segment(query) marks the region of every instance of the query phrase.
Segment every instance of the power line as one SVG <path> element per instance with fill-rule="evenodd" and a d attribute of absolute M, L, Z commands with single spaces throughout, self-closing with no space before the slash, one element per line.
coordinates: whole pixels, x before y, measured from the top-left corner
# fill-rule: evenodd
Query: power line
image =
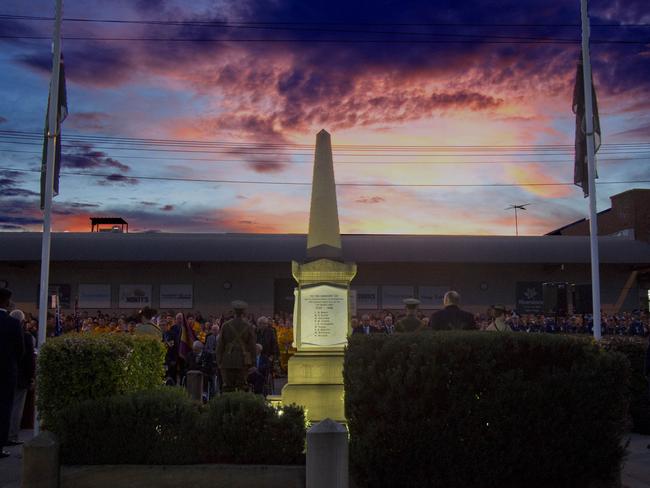
<path fill-rule="evenodd" d="M 484 38 L 472 40 L 458 39 L 320 39 L 274 38 L 216 38 L 196 37 L 192 38 L 184 37 L 110 37 L 88 36 L 65 36 L 61 38 L 66 41 L 95 41 L 118 42 L 175 42 L 210 43 L 278 43 L 353 44 L 459 44 L 499 44 L 510 45 L 514 44 L 529 45 L 580 45 L 580 39 L 570 40 L 557 40 L 541 38 L 537 40 L 495 40 Z M 590 39 L 591 44 L 644 45 L 650 44 L 650 40 L 618 40 Z M 51 40 L 51 36 L 36 36 L 0 35 L 0 39 L 27 40 Z M 444 37 L 444 33 L 439 35 Z"/>
<path fill-rule="evenodd" d="M 65 137 L 77 140 L 87 139 L 104 141 L 149 142 L 156 143 L 191 144 L 247 146 L 258 147 L 266 146 L 273 147 L 284 147 L 313 148 L 313 144 L 303 144 L 283 142 L 279 143 L 271 143 L 267 142 L 257 143 L 230 141 L 212 141 L 185 139 L 170 139 L 140 138 L 72 133 L 67 133 Z M 565 148 L 573 150 L 574 144 L 547 144 L 525 145 L 401 145 L 345 144 L 333 144 L 333 148 L 377 148 L 382 149 L 386 148 L 393 149 L 414 148 L 418 149 L 427 148 L 442 149 L 469 148 L 484 148 L 515 149 L 524 148 L 528 149 Z M 14 136 L 42 140 L 43 136 L 42 131 L 28 131 L 0 130 L 0 136 Z M 639 141 L 626 143 L 608 143 L 602 144 L 602 148 L 611 147 L 650 146 L 650 142 Z"/>
<path fill-rule="evenodd" d="M 489 165 L 516 164 L 520 165 L 533 164 L 537 165 L 542 164 L 556 165 L 572 163 L 566 158 L 560 159 L 548 160 L 511 160 L 489 161 L 334 161 L 334 165 L 454 165 L 459 164 L 464 165 L 485 164 Z M 218 164 L 227 164 L 231 163 L 248 164 L 312 165 L 314 161 L 297 161 L 285 160 L 281 161 L 265 160 L 255 160 L 235 159 L 227 160 L 208 158 L 191 158 L 156 156 L 137 156 L 127 155 L 118 157 L 128 160 L 180 161 L 182 162 L 195 161 Z M 650 162 L 649 156 L 641 156 L 637 157 L 609 158 L 599 158 L 598 163 L 622 163 L 642 161 Z M 0 153 L 18 153 L 42 156 L 42 152 L 5 149 L 0 148 Z M 63 153 L 63 163 L 69 154 Z"/>
<path fill-rule="evenodd" d="M 248 180 L 233 180 L 166 177 L 142 176 L 124 175 L 117 173 L 106 173 L 62 172 L 60 176 L 75 176 L 105 178 L 114 178 L 118 176 L 126 180 L 178 181 L 185 182 L 231 184 L 252 184 L 286 186 L 311 186 L 312 182 L 272 181 Z M 438 187 L 445 188 L 468 187 L 543 187 L 574 186 L 574 182 L 540 183 L 491 183 L 469 184 L 408 184 L 386 183 L 372 183 L 342 182 L 335 185 L 340 186 L 365 187 L 416 187 L 429 188 Z M 650 180 L 637 180 L 633 181 L 605 181 L 597 182 L 598 185 L 619 184 L 641 184 L 650 183 Z M 0 170 L 28 173 L 42 173 L 39 169 L 32 170 L 8 167 L 0 167 Z"/>
<path fill-rule="evenodd" d="M 310 21 L 245 21 L 241 20 L 219 21 L 198 21 L 194 20 L 188 21 L 142 20 L 116 19 L 94 19 L 67 17 L 62 19 L 67 22 L 119 23 L 175 25 L 235 25 L 239 24 L 250 25 L 307 25 L 356 26 L 419 26 L 423 27 L 430 26 L 451 26 L 456 27 L 460 26 L 477 27 L 580 27 L 580 23 L 480 23 L 458 22 L 381 22 L 328 22 L 320 21 L 316 22 Z M 629 23 L 624 24 L 618 23 L 592 23 L 591 28 L 621 28 L 650 27 L 650 24 L 641 23 L 637 24 Z M 52 17 L 5 14 L 0 14 L 0 18 L 11 20 L 21 20 L 54 21 Z"/>

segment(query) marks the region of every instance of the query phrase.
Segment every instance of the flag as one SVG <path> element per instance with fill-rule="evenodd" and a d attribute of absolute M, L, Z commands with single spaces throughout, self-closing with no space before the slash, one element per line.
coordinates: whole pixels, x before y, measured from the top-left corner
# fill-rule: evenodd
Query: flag
<path fill-rule="evenodd" d="M 587 154 L 587 141 L 585 113 L 585 99 L 583 75 L 583 62 L 581 53 L 577 66 L 576 79 L 574 89 L 572 110 L 576 116 L 575 141 L 574 184 L 582 187 L 585 198 L 589 195 L 588 167 Z M 601 131 L 598 112 L 596 93 L 592 78 L 591 82 L 592 90 L 593 122 L 594 140 L 594 155 L 601 146 Z M 594 165 L 594 178 L 598 178 L 596 168 Z"/>
<path fill-rule="evenodd" d="M 59 85 L 57 117 L 57 126 L 52 132 L 57 135 L 54 156 L 54 173 L 53 196 L 59 195 L 59 179 L 61 156 L 61 148 L 60 125 L 68 114 L 66 85 L 65 79 L 63 55 L 61 55 L 61 60 L 59 74 Z M 49 131 L 49 115 L 51 92 L 48 96 L 48 102 L 45 121 L 44 139 L 42 157 L 41 180 L 41 209 L 45 208 L 45 186 L 47 159 L 48 133 Z"/>
<path fill-rule="evenodd" d="M 181 331 L 179 349 L 179 357 L 184 360 L 187 361 L 190 356 L 193 352 L 193 345 L 196 340 L 196 336 L 192 327 L 194 325 L 188 323 L 184 315 L 183 316 L 183 322 L 181 326 Z"/>

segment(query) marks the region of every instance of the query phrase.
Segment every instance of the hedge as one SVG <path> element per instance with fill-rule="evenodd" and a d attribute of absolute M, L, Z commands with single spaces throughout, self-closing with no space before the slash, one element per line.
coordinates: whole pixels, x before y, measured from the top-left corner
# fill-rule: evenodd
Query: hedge
<path fill-rule="evenodd" d="M 644 375 L 644 366 L 647 344 L 646 339 L 631 337 L 613 337 L 603 339 L 602 343 L 607 350 L 614 351 L 624 354 L 628 359 L 630 363 L 632 372 L 630 384 L 630 406 L 629 410 L 633 425 L 633 431 L 650 436 L 650 393 L 648 387 L 648 383 Z"/>
<path fill-rule="evenodd" d="M 304 464 L 305 420 L 302 408 L 290 406 L 277 411 L 257 395 L 246 393 L 230 393 L 213 398 L 205 408 L 190 400 L 185 391 L 179 388 L 162 388 L 157 390 L 137 392 L 103 399 L 90 400 L 73 406 L 61 413 L 56 430 L 61 442 L 62 462 L 66 464 L 191 464 L 211 462 L 246 464 Z"/>
<path fill-rule="evenodd" d="M 623 440 L 630 364 L 623 355 L 604 351 L 588 341 L 566 337 L 482 332 L 425 332 L 392 336 L 352 336 L 345 356 L 344 371 L 346 412 L 350 434 L 350 469 L 358 486 L 535 487 L 587 486 L 593 482 L 616 482 L 624 455 Z"/>
<path fill-rule="evenodd" d="M 205 450 L 204 462 L 246 464 L 304 464 L 304 450 L 306 431 L 304 410 L 294 405 L 284 406 L 278 410 L 269 405 L 261 396 L 248 393 L 230 393 L 213 398 L 207 406 L 203 423 L 203 445 L 215 447 Z"/>
<path fill-rule="evenodd" d="M 143 336 L 96 334 L 68 334 L 57 338 L 49 339 L 40 349 L 37 362 L 38 409 L 42 420 L 46 427 L 55 422 L 59 412 L 81 401 L 88 399 L 105 398 L 116 394 L 153 388 L 163 384 L 165 349 L 161 341 Z"/>
<path fill-rule="evenodd" d="M 60 414 L 55 429 L 61 444 L 61 462 L 67 464 L 185 464 L 196 462 L 198 455 L 198 446 L 193 440 L 199 420 L 199 410 L 182 388 L 160 388 L 156 390 L 143 391 L 106 398 L 90 400 L 71 406 Z"/>

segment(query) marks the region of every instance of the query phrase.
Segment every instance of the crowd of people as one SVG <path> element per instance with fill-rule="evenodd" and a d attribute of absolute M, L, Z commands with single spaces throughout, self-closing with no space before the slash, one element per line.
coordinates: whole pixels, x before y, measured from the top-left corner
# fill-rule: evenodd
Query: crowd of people
<path fill-rule="evenodd" d="M 220 315 L 203 316 L 199 311 L 187 314 L 170 310 L 161 312 L 146 307 L 135 314 L 112 315 L 98 311 L 94 315 L 86 311 L 74 315 L 47 314 L 46 336 L 52 337 L 70 333 L 96 333 L 149 335 L 160 339 L 166 348 L 165 367 L 168 385 L 184 384 L 189 371 L 199 371 L 204 379 L 205 399 L 228 389 L 246 389 L 261 394 L 273 393 L 273 375 L 286 373 L 288 360 L 293 351 L 293 316 L 289 313 L 257 316 L 246 312 L 245 302 L 233 302 L 232 309 Z M 473 314 L 460 309 L 460 294 L 451 290 L 444 297 L 443 308 L 430 315 L 418 309 L 419 301 L 413 298 L 404 300 L 405 309 L 401 311 L 381 310 L 366 312 L 352 318 L 352 334 L 394 334 L 428 329 L 439 330 L 458 329 L 534 333 L 593 334 L 593 316 L 575 314 L 567 316 L 536 314 L 518 314 L 501 305 L 492 306 L 484 313 Z M 6 374 L 0 389 L 0 417 L 10 419 L 0 425 L 0 441 L 6 446 L 16 442 L 27 391 L 33 387 L 38 333 L 38 322 L 35 316 L 11 309 L 9 290 L 0 289 L 0 320 L 7 322 L 0 330 L 0 360 Z M 650 335 L 650 316 L 646 310 L 613 314 L 602 313 L 602 335 L 637 336 L 646 337 Z"/>

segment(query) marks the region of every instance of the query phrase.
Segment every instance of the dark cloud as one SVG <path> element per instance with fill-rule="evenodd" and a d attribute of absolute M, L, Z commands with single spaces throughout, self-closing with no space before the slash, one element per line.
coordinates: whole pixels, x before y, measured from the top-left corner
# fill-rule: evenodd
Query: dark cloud
<path fill-rule="evenodd" d="M 107 176 L 102 179 L 97 183 L 102 186 L 106 186 L 112 184 L 135 185 L 139 184 L 139 180 L 136 178 L 129 177 L 118 173 L 114 173 Z"/>
<path fill-rule="evenodd" d="M 71 202 L 66 204 L 73 209 L 97 208 L 100 207 L 100 206 L 101 205 L 92 203 L 76 202 Z"/>
<path fill-rule="evenodd" d="M 109 157 L 105 152 L 96 150 L 91 145 L 85 144 L 77 144 L 72 148 L 68 148 L 66 152 L 62 155 L 62 168 L 85 169 L 108 168 L 114 168 L 127 173 L 131 168 L 117 160 Z"/>
<path fill-rule="evenodd" d="M 362 196 L 354 201 L 357 203 L 369 204 L 373 204 L 385 202 L 385 198 L 380 196 L 371 196 L 373 197 L 366 196 Z"/>
<path fill-rule="evenodd" d="M 37 192 L 19 187 L 25 174 L 21 172 L 8 170 L 0 171 L 0 197 L 7 198 L 14 197 L 23 198 L 27 198 L 40 195 Z"/>
<path fill-rule="evenodd" d="M 131 52 L 120 43 L 87 42 L 72 43 L 65 51 L 65 63 L 66 81 L 96 87 L 106 87 L 118 85 L 129 80 L 131 76 L 136 75 L 137 67 L 133 59 Z M 14 61 L 44 75 L 49 76 L 51 69 L 51 56 L 47 50 L 42 50 L 19 56 Z"/>
<path fill-rule="evenodd" d="M 4 124 L 4 123 L 8 122 L 8 119 L 2 116 L 0 116 L 0 124 Z"/>
<path fill-rule="evenodd" d="M 39 193 L 30 190 L 19 188 L 9 188 L 0 190 L 0 196 L 7 197 L 26 197 L 39 196 Z"/>
<path fill-rule="evenodd" d="M 165 212 L 169 212 L 174 210 L 174 205 L 167 204 L 159 209 Z"/>

